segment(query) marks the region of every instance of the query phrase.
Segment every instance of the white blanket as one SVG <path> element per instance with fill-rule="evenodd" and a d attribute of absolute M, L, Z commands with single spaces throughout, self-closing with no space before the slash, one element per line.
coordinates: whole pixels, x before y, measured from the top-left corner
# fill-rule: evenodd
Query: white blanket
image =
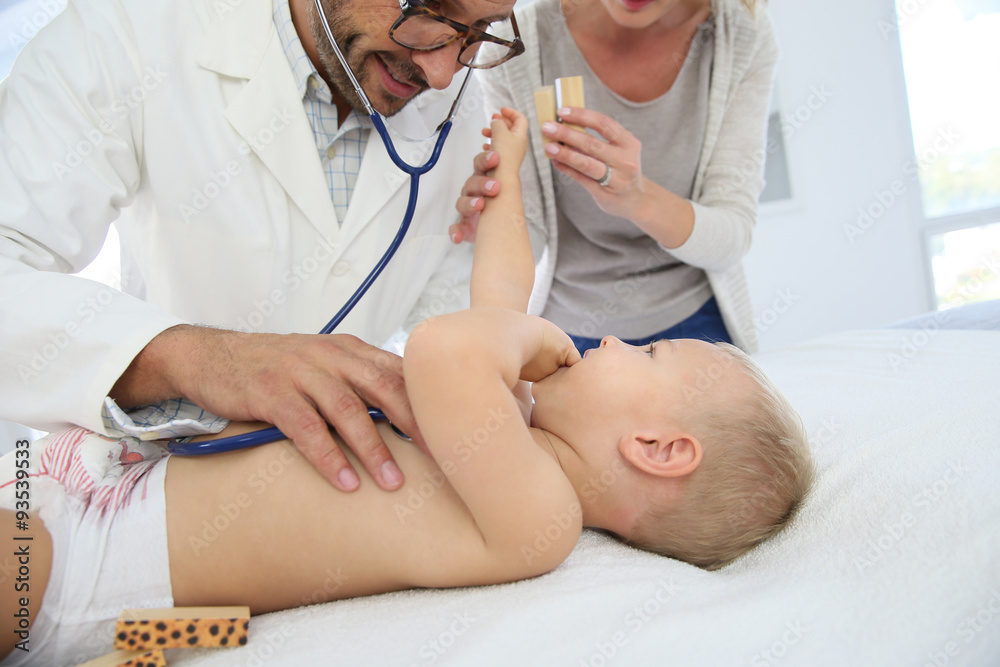
<path fill-rule="evenodd" d="M 170 651 L 170 665 L 189 667 L 241 665 L 558 665 L 601 667 L 605 665 L 961 665 L 1000 665 L 1000 332 L 929 330 L 864 331 L 842 334 L 759 356 L 759 360 L 803 416 L 818 462 L 819 480 L 801 515 L 785 533 L 722 571 L 706 572 L 686 564 L 631 549 L 602 534 L 586 532 L 572 556 L 554 572 L 530 581 L 470 589 L 409 591 L 307 607 L 253 618 L 248 647 L 232 650 Z"/>

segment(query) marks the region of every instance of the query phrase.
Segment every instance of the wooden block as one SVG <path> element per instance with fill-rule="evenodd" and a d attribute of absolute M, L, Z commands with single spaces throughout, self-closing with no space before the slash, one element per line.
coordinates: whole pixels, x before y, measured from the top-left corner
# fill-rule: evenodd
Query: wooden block
<path fill-rule="evenodd" d="M 583 78 L 580 76 L 557 78 L 555 82 L 556 94 L 556 108 L 569 107 L 585 107 L 584 90 Z M 570 123 L 564 123 L 564 125 L 581 131 L 585 131 L 584 127 Z"/>
<path fill-rule="evenodd" d="M 150 649 L 241 646 L 246 644 L 250 614 L 249 607 L 182 607 L 162 609 L 139 609 L 125 610 L 118 618 L 114 648 L 119 649 Z"/>
<path fill-rule="evenodd" d="M 166 661 L 163 651 L 158 649 L 151 650 L 130 650 L 126 651 L 120 650 L 100 657 L 82 664 L 77 667 L 166 667 Z"/>
<path fill-rule="evenodd" d="M 557 110 L 555 86 L 545 86 L 534 91 L 534 99 L 539 126 L 545 122 L 557 122 L 556 108 Z M 543 147 L 552 141 L 543 135 Z M 551 159 L 550 155 L 546 154 L 547 158 Z"/>

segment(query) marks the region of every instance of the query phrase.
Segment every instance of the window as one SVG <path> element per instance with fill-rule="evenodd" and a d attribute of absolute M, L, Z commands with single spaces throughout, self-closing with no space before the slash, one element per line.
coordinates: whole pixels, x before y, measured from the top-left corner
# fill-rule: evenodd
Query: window
<path fill-rule="evenodd" d="M 931 258 L 938 308 L 945 308 L 1000 298 L 1000 222 L 990 225 L 966 228 L 932 235 L 930 239 Z"/>
<path fill-rule="evenodd" d="M 999 0 L 897 0 L 896 7 L 916 159 L 912 167 L 919 179 L 925 219 L 925 235 L 933 278 L 933 291 L 938 308 L 1000 297 L 1000 273 L 996 269 L 1000 252 L 1000 122 L 996 122 L 1000 101 L 1000 86 L 996 85 L 1000 64 L 1000 6 Z"/>

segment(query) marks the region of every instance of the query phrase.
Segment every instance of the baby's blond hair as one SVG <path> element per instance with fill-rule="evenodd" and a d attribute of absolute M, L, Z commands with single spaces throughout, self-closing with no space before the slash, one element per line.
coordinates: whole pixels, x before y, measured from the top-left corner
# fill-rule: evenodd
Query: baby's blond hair
<path fill-rule="evenodd" d="M 703 448 L 702 462 L 695 471 L 681 481 L 679 501 L 650 506 L 637 520 L 628 541 L 638 547 L 685 561 L 710 570 L 725 566 L 786 526 L 796 513 L 812 484 L 815 474 L 807 437 L 799 417 L 786 399 L 751 358 L 736 347 L 725 343 L 715 344 L 731 356 L 753 385 L 753 391 L 727 406 L 713 396 L 694 418 Z"/>

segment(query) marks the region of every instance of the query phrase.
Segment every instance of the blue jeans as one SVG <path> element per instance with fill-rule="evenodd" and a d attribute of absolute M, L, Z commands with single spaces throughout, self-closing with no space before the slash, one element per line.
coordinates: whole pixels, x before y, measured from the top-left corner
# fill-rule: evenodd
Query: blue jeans
<path fill-rule="evenodd" d="M 622 342 L 637 346 L 647 345 L 660 339 L 689 338 L 701 339 L 711 342 L 721 342 L 733 343 L 725 327 L 716 299 L 712 297 L 694 314 L 680 323 L 663 331 L 648 337 L 640 339 L 626 340 Z M 588 349 L 597 348 L 602 340 L 569 335 L 581 355 Z"/>

